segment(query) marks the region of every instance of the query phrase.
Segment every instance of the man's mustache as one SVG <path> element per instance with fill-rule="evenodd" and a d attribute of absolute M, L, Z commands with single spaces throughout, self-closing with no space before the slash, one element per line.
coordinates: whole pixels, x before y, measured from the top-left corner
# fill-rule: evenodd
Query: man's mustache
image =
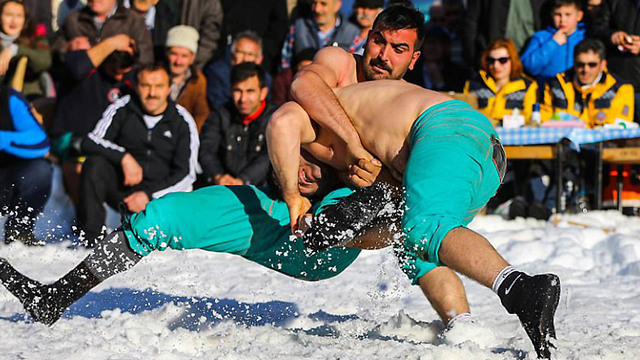
<path fill-rule="evenodd" d="M 387 72 L 391 73 L 392 69 L 383 61 L 377 58 L 374 58 L 370 60 L 369 65 L 373 67 L 374 66 L 375 66 L 382 69 L 387 71 Z"/>

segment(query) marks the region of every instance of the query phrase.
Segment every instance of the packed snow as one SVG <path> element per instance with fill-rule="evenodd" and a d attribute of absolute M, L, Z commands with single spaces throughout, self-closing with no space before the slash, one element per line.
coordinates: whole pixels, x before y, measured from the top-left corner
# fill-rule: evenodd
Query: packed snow
<path fill-rule="evenodd" d="M 475 321 L 460 322 L 447 331 L 418 288 L 411 285 L 398 268 L 391 250 L 364 251 L 354 264 L 338 277 L 320 282 L 306 282 L 284 276 L 236 256 L 199 251 L 170 251 L 153 253 L 131 270 L 104 282 L 71 307 L 53 327 L 32 322 L 16 299 L 0 286 L 0 358 L 5 359 L 425 359 L 535 359 L 535 351 L 516 317 L 505 312 L 495 294 L 471 280 L 463 278 Z M 560 276 L 564 288 L 556 316 L 557 342 L 556 359 L 640 359 L 640 218 L 624 217 L 616 211 L 596 211 L 585 214 L 560 216 L 547 222 L 528 219 L 505 220 L 495 215 L 477 217 L 470 227 L 486 236 L 504 257 L 515 266 L 530 273 L 553 272 Z M 17 243 L 0 247 L 0 254 L 26 275 L 45 282 L 52 282 L 76 265 L 88 252 L 64 241 L 31 248 Z M 39 221 L 38 230 L 61 238 L 69 224 L 61 220 L 70 215 L 48 207 L 47 214 Z M 64 203 L 65 199 L 53 199 L 53 203 Z"/>

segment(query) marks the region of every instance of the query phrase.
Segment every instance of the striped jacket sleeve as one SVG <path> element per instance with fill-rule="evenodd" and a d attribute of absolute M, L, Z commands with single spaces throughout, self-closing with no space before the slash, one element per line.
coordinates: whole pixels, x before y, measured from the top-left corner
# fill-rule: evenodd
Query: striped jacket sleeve
<path fill-rule="evenodd" d="M 196 178 L 196 174 L 197 160 L 199 148 L 199 139 L 197 127 L 193 118 L 189 112 L 181 106 L 176 104 L 177 110 L 185 125 L 181 128 L 185 130 L 180 133 L 180 138 L 171 163 L 171 171 L 170 175 L 160 181 L 149 184 L 145 184 L 147 194 L 154 198 L 158 198 L 173 192 L 190 191 Z"/>
<path fill-rule="evenodd" d="M 123 157 L 126 153 L 126 149 L 113 142 L 117 135 L 125 119 L 118 116 L 120 110 L 130 102 L 131 96 L 127 95 L 117 100 L 107 108 L 93 130 L 82 143 L 82 149 L 85 154 L 90 155 L 101 155 L 105 157 L 115 164 L 119 165 Z"/>

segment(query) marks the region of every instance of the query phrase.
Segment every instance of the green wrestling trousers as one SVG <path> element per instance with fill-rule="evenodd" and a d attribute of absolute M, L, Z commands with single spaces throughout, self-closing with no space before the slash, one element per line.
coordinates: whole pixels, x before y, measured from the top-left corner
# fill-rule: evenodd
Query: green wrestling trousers
<path fill-rule="evenodd" d="M 496 192 L 504 175 L 504 150 L 498 141 L 498 136 L 489 120 L 464 102 L 453 100 L 432 106 L 419 116 L 412 128 L 410 139 L 410 151 L 403 182 L 405 194 L 406 207 L 402 222 L 405 235 L 403 244 L 400 249 L 403 270 L 415 284 L 429 266 L 418 260 L 423 259 L 432 267 L 445 265 L 439 261 L 438 252 L 443 239 L 449 231 L 457 227 L 466 226 Z"/>
<path fill-rule="evenodd" d="M 289 276 L 311 281 L 326 279 L 338 275 L 354 261 L 361 251 L 357 249 L 335 248 L 312 255 L 304 246 L 301 239 L 290 236 L 289 215 L 287 205 L 282 201 L 276 200 L 269 194 L 267 189 L 253 186 L 211 186 L 188 193 L 173 193 L 152 201 L 147 205 L 146 210 L 133 215 L 131 219 L 131 229 L 125 231 L 130 247 L 140 255 L 145 256 L 156 249 L 162 251 L 168 248 L 177 250 L 198 249 L 215 252 L 235 254 Z M 344 188 L 332 192 L 312 209 L 319 212 L 324 206 L 335 203 L 341 198 L 350 194 L 352 190 Z"/>

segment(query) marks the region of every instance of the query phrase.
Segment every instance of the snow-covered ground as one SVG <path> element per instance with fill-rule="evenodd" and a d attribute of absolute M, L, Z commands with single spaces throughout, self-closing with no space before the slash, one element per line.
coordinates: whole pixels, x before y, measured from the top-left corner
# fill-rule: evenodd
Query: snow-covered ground
<path fill-rule="evenodd" d="M 389 250 L 364 252 L 350 268 L 334 279 L 311 283 L 289 278 L 235 256 L 197 251 L 156 253 L 146 258 L 136 267 L 101 284 L 67 311 L 62 319 L 52 327 L 30 322 L 16 299 L 0 286 L 0 359 L 402 359 L 535 359 L 535 352 L 515 316 L 507 314 L 491 291 L 467 279 L 463 279 L 476 323 L 461 323 L 444 335 L 440 335 L 444 327 L 418 288 L 412 286 L 397 267 Z M 556 317 L 557 341 L 556 359 L 640 359 L 640 219 L 625 217 L 614 211 L 562 217 L 558 223 L 522 219 L 507 221 L 497 216 L 478 217 L 470 226 L 487 237 L 508 261 L 530 273 L 554 272 L 561 277 L 563 291 Z M 40 247 L 28 247 L 18 244 L 0 247 L 0 253 L 27 275 L 43 281 L 53 281 L 70 269 L 86 255 L 86 249 L 69 249 L 69 241 Z M 48 214 L 38 225 L 41 230 L 65 216 Z M 55 231 L 58 236 L 67 224 Z"/>

